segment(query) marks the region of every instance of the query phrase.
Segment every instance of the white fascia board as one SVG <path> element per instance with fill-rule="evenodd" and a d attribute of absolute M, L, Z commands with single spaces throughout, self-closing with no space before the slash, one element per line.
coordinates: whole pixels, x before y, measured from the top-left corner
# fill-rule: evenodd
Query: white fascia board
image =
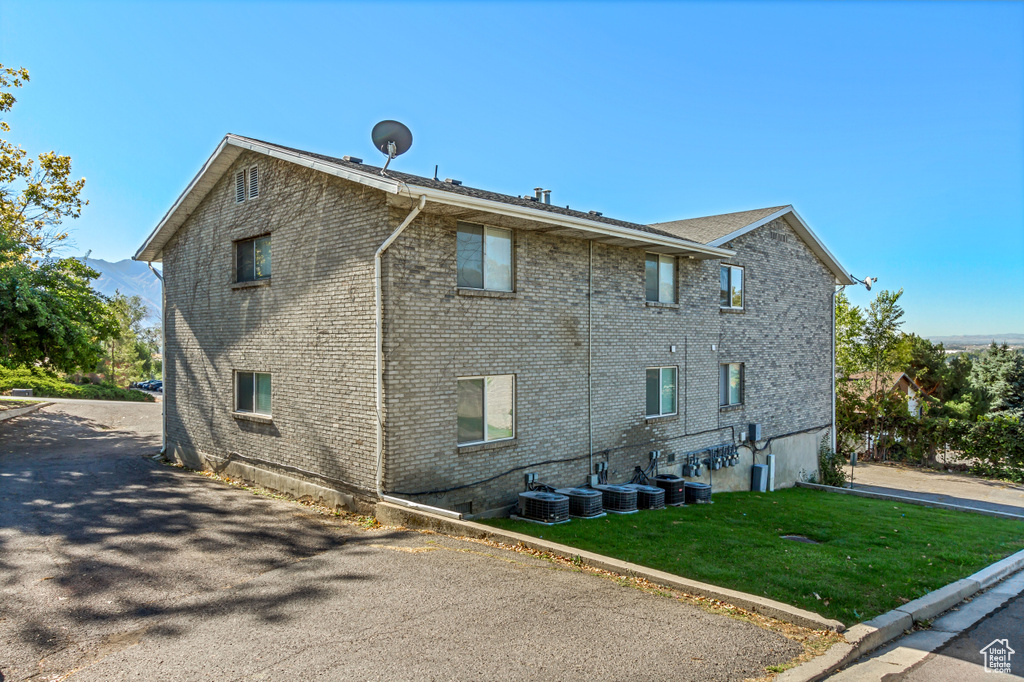
<path fill-rule="evenodd" d="M 414 185 L 404 186 L 402 193 L 408 192 L 410 199 L 425 194 L 428 201 L 479 211 L 566 227 L 610 237 L 622 238 L 634 242 L 662 247 L 683 252 L 698 254 L 712 258 L 727 258 L 736 254 L 728 249 L 702 245 L 694 242 L 570 216 L 555 214 L 546 211 L 453 193 L 448 191 Z"/>
<path fill-rule="evenodd" d="M 610 237 L 622 238 L 638 244 L 662 248 L 677 252 L 697 255 L 703 258 L 729 258 L 736 252 L 713 245 L 707 245 L 575 217 L 555 214 L 546 211 L 463 195 L 453 192 L 409 184 L 386 177 L 353 170 L 299 153 L 256 142 L 229 134 L 160 222 L 135 255 L 135 260 L 160 261 L 162 248 L 220 177 L 214 170 L 219 166 L 221 171 L 237 157 L 237 153 L 231 156 L 227 146 L 250 150 L 393 194 L 406 194 L 413 199 L 423 194 L 432 202 L 571 228 Z M 231 157 L 227 163 L 217 163 L 225 152 Z"/>
<path fill-rule="evenodd" d="M 788 216 L 792 217 L 791 225 L 812 250 L 826 265 L 834 275 L 837 284 L 846 285 L 856 284 L 856 282 L 795 210 L 791 204 L 759 220 L 709 243 L 709 245 L 718 247 L 752 231 L 779 218 Z"/>
<path fill-rule="evenodd" d="M 156 238 L 162 233 L 164 228 L 180 210 L 185 204 L 187 199 L 198 186 L 225 150 L 228 144 L 228 138 L 225 137 L 214 152 L 153 230 L 133 257 L 133 260 L 159 261 L 159 249 L 152 250 Z"/>
<path fill-rule="evenodd" d="M 273 146 L 265 145 L 228 134 L 226 141 L 230 144 L 315 170 L 388 192 L 393 194 L 397 194 L 402 183 L 387 177 L 366 172 L 358 172 L 339 165 Z"/>

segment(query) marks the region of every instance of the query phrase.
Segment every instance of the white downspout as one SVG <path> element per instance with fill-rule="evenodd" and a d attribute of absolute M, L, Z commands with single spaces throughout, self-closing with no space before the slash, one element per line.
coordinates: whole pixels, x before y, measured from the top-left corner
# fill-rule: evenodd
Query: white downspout
<path fill-rule="evenodd" d="M 593 416 L 592 393 L 592 359 L 593 337 L 592 317 L 593 279 L 593 254 L 594 242 L 590 239 L 589 244 L 588 287 L 588 441 L 589 463 L 588 477 L 594 474 L 593 452 Z"/>
<path fill-rule="evenodd" d="M 166 295 L 164 279 L 162 275 L 156 271 L 151 262 L 147 261 L 148 267 L 161 282 L 161 345 L 160 349 L 162 368 L 162 379 L 166 377 L 166 355 L 165 346 L 166 324 Z M 164 380 L 163 393 L 161 401 L 161 444 L 160 455 L 166 455 L 167 444 L 166 435 L 166 416 L 167 394 L 167 384 Z"/>
<path fill-rule="evenodd" d="M 420 195 L 417 203 L 404 220 L 376 251 L 374 255 L 375 319 L 375 385 L 376 399 L 375 410 L 376 432 L 376 469 L 375 482 L 376 494 L 380 500 L 453 518 L 462 519 L 462 514 L 448 510 L 418 503 L 384 494 L 383 489 L 384 454 L 383 429 L 383 375 L 384 367 L 383 344 L 383 326 L 381 263 L 382 255 L 420 213 L 426 205 L 426 195 Z"/>

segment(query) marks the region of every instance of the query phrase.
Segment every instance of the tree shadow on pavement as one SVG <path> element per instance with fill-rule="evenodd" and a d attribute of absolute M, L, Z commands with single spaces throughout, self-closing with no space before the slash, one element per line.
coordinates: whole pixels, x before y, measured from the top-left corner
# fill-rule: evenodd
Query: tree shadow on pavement
<path fill-rule="evenodd" d="M 152 460 L 160 439 L 101 428 L 97 423 L 71 415 L 40 413 L 36 419 L 0 424 L 0 639 L 15 648 L 1 664 L 13 679 L 41 672 L 36 663 L 43 657 L 59 669 L 71 667 L 117 632 L 140 630 L 171 637 L 191 621 L 178 617 L 225 618 L 242 612 L 264 623 L 287 621 L 296 611 L 289 606 L 327 597 L 335 583 L 367 580 L 372 576 L 346 572 L 321 572 L 314 583 L 300 580 L 308 560 L 340 546 L 354 552 L 364 541 L 379 542 L 389 535 L 355 533 L 299 506 L 258 496 Z M 256 586 L 261 575 L 282 568 L 296 575 Z"/>

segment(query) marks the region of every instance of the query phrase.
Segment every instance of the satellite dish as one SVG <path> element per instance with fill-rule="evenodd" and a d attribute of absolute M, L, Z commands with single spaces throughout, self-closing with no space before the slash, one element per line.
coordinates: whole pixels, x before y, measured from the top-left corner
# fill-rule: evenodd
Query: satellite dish
<path fill-rule="evenodd" d="M 389 158 L 381 172 L 383 174 L 392 159 L 408 151 L 412 143 L 412 133 L 404 124 L 393 120 L 385 120 L 376 124 L 373 129 L 371 135 L 374 146 Z"/>

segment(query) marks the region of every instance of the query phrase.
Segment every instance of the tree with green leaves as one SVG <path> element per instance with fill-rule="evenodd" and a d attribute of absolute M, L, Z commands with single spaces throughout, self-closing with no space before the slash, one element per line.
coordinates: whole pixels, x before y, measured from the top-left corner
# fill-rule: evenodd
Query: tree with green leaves
<path fill-rule="evenodd" d="M 985 394 L 988 399 L 988 413 L 1005 413 L 1021 415 L 1024 411 L 1024 356 L 1005 345 L 999 346 L 993 341 L 989 348 L 984 351 L 973 365 L 971 370 L 970 381 L 972 388 Z"/>
<path fill-rule="evenodd" d="M 865 318 L 863 337 L 865 354 L 869 370 L 873 377 L 871 384 L 873 392 L 868 400 L 873 406 L 873 431 L 875 438 L 876 449 L 885 431 L 886 423 L 891 411 L 887 410 L 886 396 L 889 387 L 883 377 L 897 371 L 902 371 L 910 360 L 907 346 L 903 341 L 900 329 L 904 312 L 898 302 L 903 293 L 901 289 L 896 292 L 881 290 L 870 304 Z"/>
<path fill-rule="evenodd" d="M 114 324 L 113 330 L 106 342 L 105 366 L 108 381 L 116 385 L 128 383 L 131 379 L 140 377 L 143 369 L 144 359 L 139 352 L 139 340 L 143 333 L 142 322 L 147 314 L 147 309 L 140 296 L 126 296 L 117 291 L 114 296 L 110 299 L 108 305 Z"/>
<path fill-rule="evenodd" d="M 9 367 L 20 365 L 40 365 L 67 372 L 95 365 L 102 351 L 100 343 L 113 330 L 105 300 L 91 288 L 91 281 L 100 275 L 75 258 L 53 258 L 54 249 L 68 237 L 61 227 L 63 220 L 78 218 L 86 201 L 80 197 L 85 179 L 72 180 L 70 158 L 50 151 L 31 159 L 21 147 L 0 138 L 0 353 L 0 364 Z M 30 81 L 27 69 L 0 66 L 0 115 L 10 111 L 17 101 L 12 91 Z M 10 132 L 10 125 L 0 117 L 0 133 Z"/>

